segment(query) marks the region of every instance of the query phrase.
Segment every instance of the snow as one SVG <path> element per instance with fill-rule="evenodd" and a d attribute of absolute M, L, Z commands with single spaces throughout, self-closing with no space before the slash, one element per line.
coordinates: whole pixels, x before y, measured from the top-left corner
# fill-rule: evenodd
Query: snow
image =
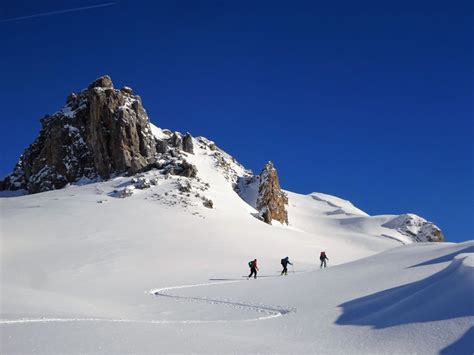
<path fill-rule="evenodd" d="M 77 106 L 75 109 L 71 109 L 73 108 L 68 104 L 63 107 L 60 111 L 56 112 L 53 116 L 57 115 L 61 115 L 66 117 L 69 118 L 73 118 L 75 117 L 77 112 L 82 110 L 86 108 L 86 103 L 83 99 Z"/>
<path fill-rule="evenodd" d="M 117 177 L 108 181 L 78 185 L 34 195 L 1 198 L 1 249 L 0 352 L 64 354 L 71 353 L 325 353 L 331 354 L 442 353 L 464 354 L 473 352 L 474 292 L 474 243 L 412 243 L 411 238 L 383 225 L 397 217 L 392 215 L 370 216 L 347 201 L 320 193 L 305 195 L 288 192 L 289 226 L 270 226 L 253 217 L 254 208 L 236 194 L 233 185 L 246 171 L 228 155 L 200 143 L 200 138 L 193 141 L 195 154 L 186 154 L 186 160 L 197 166 L 200 180 L 161 175 L 154 170 L 143 174 L 138 179 L 157 182 L 144 190 L 134 189 L 133 177 Z M 258 258 L 260 271 L 258 280 L 247 280 L 247 261 Z M 294 264 L 287 276 L 279 276 L 281 258 L 288 255 Z M 329 258 L 329 268 L 320 270 L 318 256 L 325 249 Z M 117 192 L 129 188 L 134 193 L 125 199 L 119 198 Z M 203 198 L 213 201 L 213 209 L 203 207 Z M 249 185 L 248 196 L 255 192 L 254 182 Z M 163 133 L 151 127 L 155 135 Z"/>
<path fill-rule="evenodd" d="M 76 113 L 76 111 L 75 110 L 71 110 L 71 107 L 68 105 L 67 105 L 58 113 L 60 113 L 65 116 L 69 118 L 74 118 Z"/>
<path fill-rule="evenodd" d="M 170 137 L 164 133 L 162 129 L 156 126 L 151 123 L 150 124 L 150 128 L 152 132 L 152 133 L 156 138 L 161 139 L 167 139 Z"/>
<path fill-rule="evenodd" d="M 79 143 L 85 145 L 85 142 L 82 137 L 79 129 L 78 128 L 68 124 L 65 124 L 64 127 L 69 131 L 69 135 L 78 139 Z"/>
<path fill-rule="evenodd" d="M 349 201 L 333 196 L 321 193 L 314 192 L 310 194 L 312 198 L 318 201 L 326 202 L 330 207 L 336 208 L 331 213 L 335 214 L 340 213 L 350 214 L 362 216 L 368 216 L 368 214 L 361 210 L 357 208 Z"/>

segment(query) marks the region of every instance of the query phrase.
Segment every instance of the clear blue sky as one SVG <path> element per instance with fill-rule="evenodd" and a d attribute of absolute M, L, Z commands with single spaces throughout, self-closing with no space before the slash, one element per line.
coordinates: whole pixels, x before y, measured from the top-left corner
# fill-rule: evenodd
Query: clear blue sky
<path fill-rule="evenodd" d="M 258 173 L 268 159 L 274 161 L 284 188 L 301 193 L 324 192 L 345 198 L 371 214 L 413 212 L 433 221 L 443 229 L 449 241 L 472 239 L 474 227 L 473 120 L 473 1 L 467 1 L 231 1 L 139 1 L 119 0 L 112 6 L 10 21 L 2 20 L 48 12 L 102 4 L 109 1 L 26 1 L 4 2 L 0 5 L 1 73 L 1 176 L 8 173 L 23 150 L 38 135 L 40 118 L 59 109 L 70 92 L 77 91 L 102 74 L 111 75 L 117 87 L 128 85 L 141 95 L 152 122 L 161 127 L 206 136 L 233 155 L 247 167 Z"/>

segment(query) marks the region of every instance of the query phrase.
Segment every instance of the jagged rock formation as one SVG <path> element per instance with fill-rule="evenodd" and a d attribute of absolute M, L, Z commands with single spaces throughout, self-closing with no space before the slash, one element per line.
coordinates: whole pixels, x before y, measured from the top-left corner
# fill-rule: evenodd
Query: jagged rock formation
<path fill-rule="evenodd" d="M 174 175 L 178 175 L 190 178 L 195 178 L 197 175 L 197 168 L 193 165 L 185 161 L 183 161 L 179 164 L 170 164 L 165 166 L 165 171 L 170 174 Z"/>
<path fill-rule="evenodd" d="M 288 203 L 288 196 L 281 190 L 277 172 L 270 160 L 264 168 L 260 175 L 260 182 L 257 201 L 257 208 L 262 218 L 266 223 L 271 224 L 272 220 L 276 220 L 282 223 L 288 224 L 288 215 L 285 207 Z"/>
<path fill-rule="evenodd" d="M 7 190 L 25 189 L 30 194 L 59 188 L 83 178 L 92 179 L 106 179 L 116 174 L 126 173 L 132 174 L 152 168 L 166 168 L 168 173 L 195 177 L 197 172 L 195 167 L 181 160 L 179 151 L 183 149 L 183 140 L 180 134 L 176 133 L 167 141 L 158 141 L 152 133 L 149 120 L 139 96 L 133 94 L 133 90 L 127 86 L 119 90 L 114 88 L 111 78 L 106 75 L 97 79 L 83 91 L 69 95 L 66 105 L 60 111 L 41 120 L 42 128 L 38 137 L 25 151 L 16 165 L 13 172 L 0 183 L 0 189 Z M 186 151 L 192 152 L 192 136 L 186 135 Z M 158 160 L 162 160 L 160 164 L 156 164 Z"/>
<path fill-rule="evenodd" d="M 177 157 L 179 155 L 179 151 L 183 151 L 194 155 L 193 138 L 190 132 L 183 136 L 180 132 L 175 132 L 171 134 L 169 138 L 156 139 L 156 152 L 164 154 L 169 152 L 173 155 Z M 170 152 L 170 147 L 175 148 L 175 150 Z"/>
<path fill-rule="evenodd" d="M 440 228 L 434 224 L 414 214 L 403 214 L 381 226 L 397 230 L 401 233 L 410 237 L 416 242 L 444 242 L 444 235 Z"/>
<path fill-rule="evenodd" d="M 168 140 L 168 144 L 173 147 L 178 148 L 176 149 L 182 150 L 183 148 L 183 140 L 181 134 L 177 133 L 179 132 L 174 132 L 170 139 Z"/>
<path fill-rule="evenodd" d="M 183 144 L 182 142 L 183 147 L 182 150 L 188 153 L 194 154 L 194 149 L 193 145 L 192 136 L 190 133 L 187 133 L 183 138 Z"/>

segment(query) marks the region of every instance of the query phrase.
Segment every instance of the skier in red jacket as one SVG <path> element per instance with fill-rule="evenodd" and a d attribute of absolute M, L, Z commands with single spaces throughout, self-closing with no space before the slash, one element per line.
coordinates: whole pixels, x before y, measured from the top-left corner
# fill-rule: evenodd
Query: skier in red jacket
<path fill-rule="evenodd" d="M 253 259 L 255 260 L 249 262 L 248 264 L 250 268 L 250 276 L 249 274 L 248 278 L 249 280 L 252 276 L 253 275 L 256 280 L 257 276 L 257 271 L 259 271 L 257 264 L 257 259 Z"/>

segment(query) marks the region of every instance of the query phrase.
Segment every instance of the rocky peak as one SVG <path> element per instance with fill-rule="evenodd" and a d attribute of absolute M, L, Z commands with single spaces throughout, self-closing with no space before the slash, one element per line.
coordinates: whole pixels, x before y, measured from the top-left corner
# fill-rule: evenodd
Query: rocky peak
<path fill-rule="evenodd" d="M 24 189 L 31 193 L 61 188 L 67 184 L 82 178 L 93 179 L 99 178 L 106 179 L 115 174 L 124 173 L 132 174 L 157 161 L 155 139 L 150 128 L 150 123 L 139 96 L 135 96 L 130 88 L 119 90 L 114 89 L 111 78 L 106 75 L 96 80 L 86 89 L 68 96 L 66 104 L 60 111 L 41 119 L 42 128 L 37 139 L 28 147 L 20 158 L 14 170 L 2 183 L 0 187 L 8 190 Z"/>
<path fill-rule="evenodd" d="M 130 95 L 133 95 L 133 89 L 127 86 L 125 86 L 120 89 L 121 91 Z"/>
<path fill-rule="evenodd" d="M 281 189 L 279 182 L 277 171 L 271 161 L 269 161 L 260 174 L 260 182 L 257 200 L 257 210 L 259 211 L 260 215 L 266 223 L 271 224 L 272 220 L 276 220 L 282 223 L 288 224 L 288 215 L 285 207 L 288 203 L 288 197 Z"/>
<path fill-rule="evenodd" d="M 113 83 L 111 77 L 107 75 L 103 75 L 105 76 L 102 76 L 97 79 L 88 86 L 89 91 L 90 90 L 97 87 L 102 88 L 106 88 L 113 89 Z"/>

